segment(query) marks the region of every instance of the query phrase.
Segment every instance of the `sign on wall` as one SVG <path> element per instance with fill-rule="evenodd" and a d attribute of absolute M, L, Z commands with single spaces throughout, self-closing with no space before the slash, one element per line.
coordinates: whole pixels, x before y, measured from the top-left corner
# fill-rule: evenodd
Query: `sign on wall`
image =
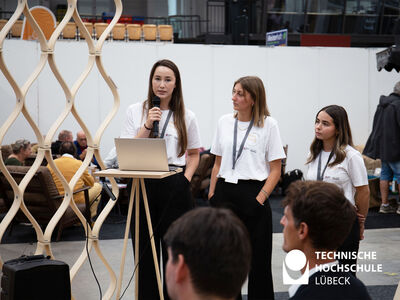
<path fill-rule="evenodd" d="M 287 38 L 288 30 L 286 29 L 282 29 L 284 30 L 281 30 L 269 32 L 266 33 L 266 46 L 287 46 Z"/>

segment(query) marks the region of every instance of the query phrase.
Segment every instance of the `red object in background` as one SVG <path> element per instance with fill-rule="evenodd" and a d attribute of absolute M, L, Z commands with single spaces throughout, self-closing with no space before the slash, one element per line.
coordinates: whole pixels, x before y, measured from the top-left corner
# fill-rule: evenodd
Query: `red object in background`
<path fill-rule="evenodd" d="M 133 17 L 132 16 L 122 15 L 119 20 L 118 22 L 120 23 L 131 24 L 132 24 L 133 20 Z"/>
<path fill-rule="evenodd" d="M 301 38 L 300 45 L 303 46 L 314 46 L 337 47 L 350 47 L 351 45 L 351 36 L 349 35 L 335 35 L 313 34 L 301 34 Z"/>
<path fill-rule="evenodd" d="M 134 21 L 134 17 L 127 15 L 122 15 L 118 21 L 118 23 L 129 24 L 140 24 L 140 25 L 144 24 L 144 23 L 143 19 L 136 19 Z M 112 20 L 113 16 L 106 16 L 101 19 L 87 18 L 82 18 L 82 20 L 83 22 L 100 23 L 104 22 L 109 24 Z"/>
<path fill-rule="evenodd" d="M 132 24 L 133 20 L 133 17 L 128 15 L 121 15 L 121 16 L 118 21 L 118 23 L 127 24 Z M 103 21 L 109 24 L 110 24 L 114 16 L 112 15 L 106 15 L 108 16 L 103 16 Z"/>

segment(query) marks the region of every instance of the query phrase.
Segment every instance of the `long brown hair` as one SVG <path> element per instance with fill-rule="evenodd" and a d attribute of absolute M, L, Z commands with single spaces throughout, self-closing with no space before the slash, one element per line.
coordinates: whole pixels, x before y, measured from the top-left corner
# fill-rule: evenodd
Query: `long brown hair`
<path fill-rule="evenodd" d="M 254 103 L 252 110 L 252 116 L 254 119 L 254 125 L 258 127 L 264 127 L 264 119 L 268 116 L 270 116 L 267 105 L 266 100 L 266 95 L 264 86 L 262 81 L 259 77 L 255 76 L 246 76 L 238 79 L 234 82 L 233 89 L 236 84 L 240 83 L 244 91 L 250 94 Z M 234 116 L 237 117 L 237 112 Z"/>
<path fill-rule="evenodd" d="M 143 112 L 147 110 L 147 114 L 150 109 L 154 107 L 153 103 L 153 99 L 155 95 L 153 91 L 152 85 L 152 81 L 155 71 L 157 67 L 162 66 L 166 67 L 170 69 L 174 72 L 175 80 L 175 87 L 172 94 L 171 100 L 169 103 L 169 109 L 173 112 L 174 116 L 174 124 L 176 128 L 178 135 L 178 145 L 180 149 L 179 152 L 178 157 L 184 156 L 187 146 L 187 135 L 185 119 L 185 110 L 182 92 L 181 80 L 180 73 L 178 68 L 172 61 L 165 59 L 156 62 L 152 67 L 149 79 L 149 83 L 147 100 L 143 104 Z"/>
<path fill-rule="evenodd" d="M 347 145 L 353 146 L 352 136 L 347 114 L 346 110 L 342 106 L 334 105 L 330 105 L 323 108 L 316 114 L 316 119 L 319 113 L 323 111 L 329 115 L 333 120 L 337 134 L 333 149 L 332 150 L 335 155 L 335 160 L 329 164 L 330 167 L 340 163 L 345 159 L 346 155 L 345 149 Z M 323 149 L 323 141 L 315 137 L 310 147 L 310 155 L 307 160 L 307 164 L 315 160 Z"/>

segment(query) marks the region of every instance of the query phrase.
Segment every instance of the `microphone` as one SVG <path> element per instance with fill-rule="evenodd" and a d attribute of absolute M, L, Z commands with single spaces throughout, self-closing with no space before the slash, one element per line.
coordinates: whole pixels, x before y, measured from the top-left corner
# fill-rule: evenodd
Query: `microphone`
<path fill-rule="evenodd" d="M 154 121 L 153 124 L 153 133 L 155 137 L 159 137 L 159 121 Z M 160 108 L 160 98 L 158 96 L 154 96 L 153 101 L 153 106 L 156 107 Z"/>

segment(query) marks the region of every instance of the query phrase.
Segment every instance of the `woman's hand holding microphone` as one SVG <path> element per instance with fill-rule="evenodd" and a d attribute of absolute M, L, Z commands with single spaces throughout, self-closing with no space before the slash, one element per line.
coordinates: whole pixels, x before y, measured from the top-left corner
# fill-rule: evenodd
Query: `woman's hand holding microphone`
<path fill-rule="evenodd" d="M 154 121 L 158 121 L 158 123 L 161 119 L 162 113 L 159 107 L 154 107 L 149 110 L 149 111 L 147 119 L 144 125 L 146 129 L 150 130 L 154 127 L 153 126 Z"/>

